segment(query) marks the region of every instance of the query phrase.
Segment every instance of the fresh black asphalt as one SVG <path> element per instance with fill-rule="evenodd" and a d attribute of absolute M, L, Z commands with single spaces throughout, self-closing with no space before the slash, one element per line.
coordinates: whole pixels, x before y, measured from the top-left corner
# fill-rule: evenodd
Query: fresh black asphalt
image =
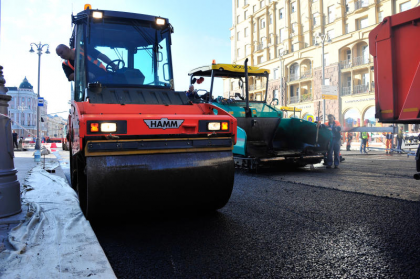
<path fill-rule="evenodd" d="M 222 209 L 213 213 L 175 213 L 155 215 L 138 214 L 127 222 L 113 219 L 101 224 L 93 224 L 94 230 L 118 278 L 420 278 L 420 204 L 413 195 L 414 201 L 400 199 L 395 192 L 408 187 L 413 188 L 420 187 L 420 182 L 410 179 L 414 170 L 413 159 L 370 155 L 364 156 L 349 156 L 338 170 L 327 170 L 318 165 L 314 170 L 271 170 L 254 173 L 238 170 L 235 175 L 235 185 L 230 202 Z M 373 191 L 393 179 L 402 185 L 387 197 L 386 190 L 381 190 L 377 196 Z M 357 173 L 350 180 L 347 176 Z M 369 189 L 364 193 L 364 184 Z"/>

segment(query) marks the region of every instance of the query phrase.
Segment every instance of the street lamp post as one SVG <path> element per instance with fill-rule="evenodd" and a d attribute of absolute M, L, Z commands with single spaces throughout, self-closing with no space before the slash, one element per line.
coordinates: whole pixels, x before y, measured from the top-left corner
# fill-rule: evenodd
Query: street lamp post
<path fill-rule="evenodd" d="M 322 85 L 325 85 L 325 68 L 324 51 L 324 45 L 326 40 L 328 44 L 331 40 L 328 36 L 328 34 L 323 34 L 319 33 L 315 35 L 315 38 L 319 38 L 321 40 L 322 46 Z M 326 103 L 324 98 L 323 100 L 323 111 L 322 118 L 325 123 L 325 117 Z M 315 45 L 319 45 L 317 41 L 316 41 Z M 321 94 L 322 96 L 322 91 Z"/>
<path fill-rule="evenodd" d="M 279 53 L 280 65 L 280 77 L 281 83 L 280 90 L 282 98 L 281 102 L 281 106 L 283 106 L 285 105 L 284 86 L 284 76 L 283 78 L 284 72 L 283 73 L 284 63 L 284 58 L 283 56 L 288 53 L 284 51 L 280 51 Z"/>
<path fill-rule="evenodd" d="M 35 52 L 33 48 L 34 45 L 36 49 L 38 56 L 38 91 L 37 93 L 38 97 L 38 101 L 36 102 L 39 102 L 40 92 L 40 70 L 41 56 L 43 52 L 42 52 L 44 47 L 47 47 L 46 54 L 49 54 L 49 45 L 47 44 L 41 44 L 41 41 L 39 44 L 33 43 L 30 44 L 31 48 L 29 52 L 33 53 Z M 40 107 L 38 103 L 37 106 L 37 135 L 35 147 L 35 158 L 38 150 L 39 155 L 40 157 L 40 152 L 39 154 L 40 148 Z"/>

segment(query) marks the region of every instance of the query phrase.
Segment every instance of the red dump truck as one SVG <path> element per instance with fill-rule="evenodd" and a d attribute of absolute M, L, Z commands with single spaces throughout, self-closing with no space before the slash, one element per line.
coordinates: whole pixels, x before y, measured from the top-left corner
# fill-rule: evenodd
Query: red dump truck
<path fill-rule="evenodd" d="M 374 59 L 376 116 L 382 123 L 392 123 L 411 124 L 420 123 L 420 6 L 410 10 L 385 18 L 376 28 L 372 30 L 369 36 L 369 41 L 370 53 Z M 417 172 L 420 172 L 420 147 L 417 151 L 416 160 Z M 420 173 L 416 173 L 413 178 L 420 179 Z"/>

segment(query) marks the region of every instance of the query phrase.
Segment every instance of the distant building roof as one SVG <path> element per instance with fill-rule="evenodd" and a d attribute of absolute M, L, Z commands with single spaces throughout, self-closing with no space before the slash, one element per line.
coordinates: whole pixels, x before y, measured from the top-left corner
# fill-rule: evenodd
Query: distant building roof
<path fill-rule="evenodd" d="M 24 79 L 22 82 L 19 87 L 19 88 L 24 89 L 33 89 L 33 87 L 28 81 L 26 77 L 26 75 Z"/>
<path fill-rule="evenodd" d="M 17 87 L 5 87 L 10 91 L 17 91 Z"/>

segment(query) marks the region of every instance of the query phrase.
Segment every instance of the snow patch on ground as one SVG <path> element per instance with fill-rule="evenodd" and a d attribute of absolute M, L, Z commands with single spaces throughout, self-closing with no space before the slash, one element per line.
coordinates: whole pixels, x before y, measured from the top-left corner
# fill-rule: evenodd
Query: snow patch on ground
<path fill-rule="evenodd" d="M 28 207 L 28 212 L 24 221 L 11 230 L 8 240 L 12 248 L 0 252 L 0 278 L 79 278 L 83 277 L 98 278 L 116 278 L 114 273 L 89 223 L 85 218 L 81 211 L 76 193 L 67 183 L 65 179 L 45 171 L 42 164 L 39 164 L 31 170 L 23 185 L 22 206 Z M 56 163 L 45 166 L 50 169 L 56 167 Z"/>

